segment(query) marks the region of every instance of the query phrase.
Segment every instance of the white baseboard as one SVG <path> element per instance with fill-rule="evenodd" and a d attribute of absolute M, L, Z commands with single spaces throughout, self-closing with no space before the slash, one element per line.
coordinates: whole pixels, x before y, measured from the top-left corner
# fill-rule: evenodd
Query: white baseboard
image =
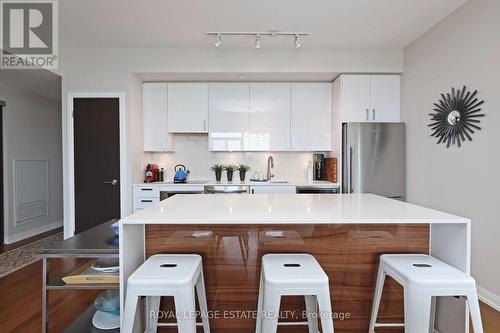
<path fill-rule="evenodd" d="M 490 306 L 495 309 L 495 310 L 500 312 L 500 296 L 497 295 L 479 286 L 477 286 L 477 288 L 478 298 L 484 303 Z"/>
<path fill-rule="evenodd" d="M 31 229 L 23 232 L 17 233 L 13 235 L 5 235 L 4 239 L 4 243 L 6 244 L 10 244 L 32 237 L 38 235 L 42 233 L 47 232 L 52 230 L 63 226 L 63 222 L 61 219 L 60 221 L 56 221 L 48 224 L 44 224 L 40 226 Z"/>

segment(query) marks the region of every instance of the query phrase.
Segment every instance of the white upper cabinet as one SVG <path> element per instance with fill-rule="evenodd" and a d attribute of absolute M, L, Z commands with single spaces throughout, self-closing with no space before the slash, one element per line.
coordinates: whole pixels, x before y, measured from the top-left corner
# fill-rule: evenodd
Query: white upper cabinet
<path fill-rule="evenodd" d="M 340 93 L 338 97 L 341 99 L 339 104 L 341 108 L 342 122 L 400 122 L 400 75 L 341 75 L 337 82 L 340 83 Z"/>
<path fill-rule="evenodd" d="M 370 75 L 341 75 L 342 117 L 342 122 L 364 122 L 369 120 L 370 110 Z"/>
<path fill-rule="evenodd" d="M 330 151 L 332 147 L 332 83 L 291 83 L 291 149 L 298 151 Z"/>
<path fill-rule="evenodd" d="M 400 122 L 400 92 L 401 88 L 400 77 L 399 75 L 372 75 L 371 77 L 370 104 L 372 121 L 381 122 Z"/>
<path fill-rule="evenodd" d="M 171 133 L 208 133 L 208 83 L 168 83 L 168 131 Z"/>
<path fill-rule="evenodd" d="M 167 151 L 171 151 L 173 147 L 173 140 L 172 136 L 168 134 L 167 117 L 167 83 L 143 83 L 143 135 L 144 151 L 160 152 Z"/>
<path fill-rule="evenodd" d="M 249 83 L 211 83 L 209 86 L 209 149 L 213 151 L 246 151 L 250 150 L 249 139 Z"/>
<path fill-rule="evenodd" d="M 250 83 L 250 151 L 279 151 L 288 150 L 290 146 L 290 83 Z"/>

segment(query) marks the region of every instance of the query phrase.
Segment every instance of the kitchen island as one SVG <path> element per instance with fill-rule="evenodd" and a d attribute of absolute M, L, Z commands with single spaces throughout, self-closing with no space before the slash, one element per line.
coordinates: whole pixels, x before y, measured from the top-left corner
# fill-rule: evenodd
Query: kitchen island
<path fill-rule="evenodd" d="M 386 253 L 428 253 L 467 273 L 470 268 L 470 221 L 464 218 L 371 194 L 347 194 L 331 195 L 309 194 L 282 194 L 272 195 L 177 195 L 154 206 L 122 219 L 120 231 L 121 300 L 123 305 L 127 278 L 149 256 L 160 253 L 199 253 L 202 257 L 209 311 L 214 316 L 210 320 L 212 332 L 255 332 L 255 320 L 249 313 L 256 311 L 261 257 L 267 253 L 309 253 L 315 256 L 329 277 L 336 332 L 367 332 L 379 255 Z M 437 328 L 441 333 L 466 332 L 468 323 L 465 304 L 461 299 L 443 298 L 438 301 Z M 402 322 L 403 306 L 401 288 L 393 281 L 388 281 L 380 310 L 381 321 Z M 281 310 L 301 313 L 305 305 L 300 297 L 283 298 Z M 307 326 L 286 327 L 286 332 L 305 332 Z M 301 317 L 286 312 L 286 321 L 303 321 Z M 173 309 L 167 299 L 164 305 L 167 309 Z"/>

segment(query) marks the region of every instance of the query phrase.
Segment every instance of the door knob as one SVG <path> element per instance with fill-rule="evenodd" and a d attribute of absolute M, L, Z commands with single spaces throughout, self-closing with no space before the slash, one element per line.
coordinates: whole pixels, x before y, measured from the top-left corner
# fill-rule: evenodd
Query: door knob
<path fill-rule="evenodd" d="M 110 184 L 114 186 L 116 186 L 118 184 L 118 180 L 114 179 L 110 181 L 104 181 L 105 184 Z"/>

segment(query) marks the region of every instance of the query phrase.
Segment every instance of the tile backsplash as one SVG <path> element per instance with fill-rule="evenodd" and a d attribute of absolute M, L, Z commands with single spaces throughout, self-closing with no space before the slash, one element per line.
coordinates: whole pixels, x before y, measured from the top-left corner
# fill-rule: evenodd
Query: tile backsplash
<path fill-rule="evenodd" d="M 161 167 L 165 168 L 165 181 L 173 179 L 174 171 L 173 169 L 176 164 L 183 164 L 191 171 L 190 179 L 197 180 L 211 180 L 216 178 L 210 168 L 214 163 L 230 163 L 237 164 L 242 163 L 250 166 L 251 170 L 247 175 L 247 179 L 251 178 L 255 171 L 265 174 L 266 170 L 268 156 L 272 155 L 274 159 L 275 165 L 274 171 L 275 179 L 298 180 L 305 180 L 308 161 L 313 159 L 313 153 L 307 152 L 211 152 L 208 148 L 208 139 L 206 134 L 175 134 L 174 152 L 168 153 L 144 153 L 143 167 L 148 163 L 156 163 Z M 142 182 L 142 174 L 136 176 L 135 182 Z M 236 172 L 235 179 L 239 177 Z M 222 178 L 225 179 L 225 173 Z"/>

